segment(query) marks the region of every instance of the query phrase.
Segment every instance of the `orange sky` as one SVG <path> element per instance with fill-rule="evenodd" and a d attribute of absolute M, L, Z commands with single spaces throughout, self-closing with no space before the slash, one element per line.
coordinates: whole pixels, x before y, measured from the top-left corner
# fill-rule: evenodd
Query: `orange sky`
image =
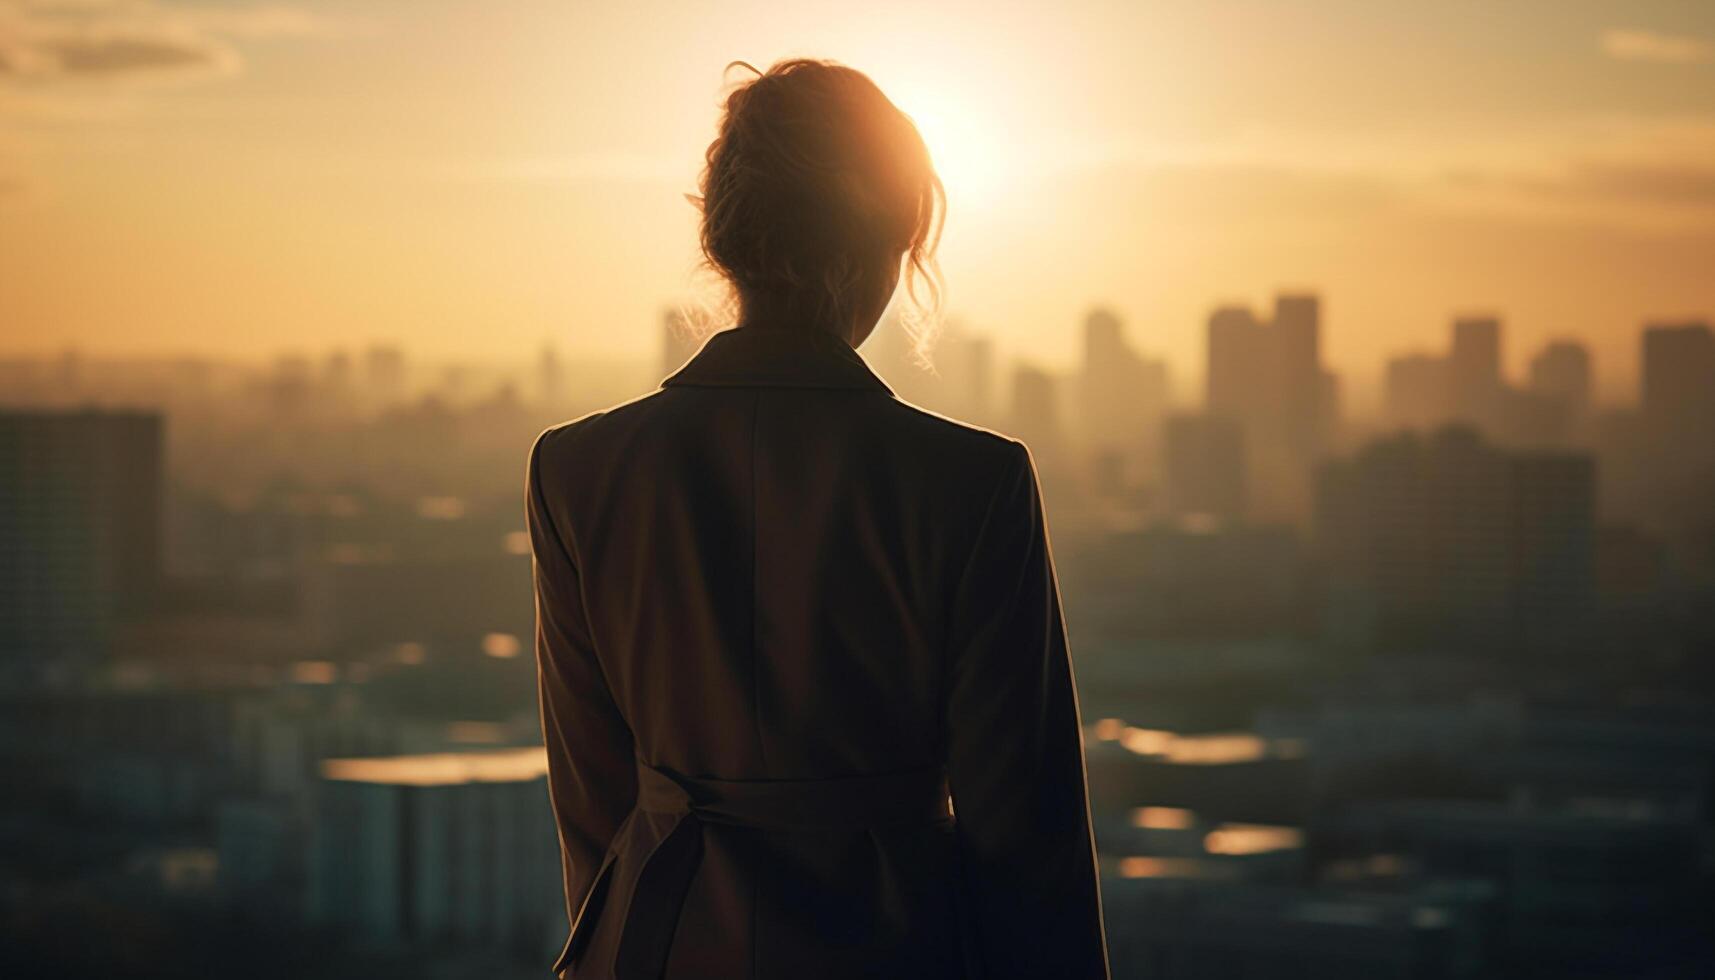
<path fill-rule="evenodd" d="M 1715 317 L 1715 5 L 1683 2 L 1396 3 L 1320 0 L 1292 3 L 853 4 L 476 2 L 172 3 L 147 0 L 0 0 L 0 351 L 207 352 L 253 357 L 394 339 L 425 355 L 525 358 L 550 339 L 572 354 L 640 357 L 654 352 L 660 308 L 693 292 L 695 215 L 683 200 L 712 127 L 724 63 L 810 53 L 866 69 L 925 129 L 953 196 L 944 254 L 953 316 L 996 335 L 1011 353 L 1069 366 L 1081 313 L 1096 302 L 1118 309 L 1140 347 L 1170 357 L 1186 390 L 1199 369 L 1203 318 L 1217 302 L 1264 301 L 1280 286 L 1323 292 L 1329 360 L 1361 385 L 1392 351 L 1439 346 L 1453 313 L 1492 309 L 1504 314 L 1515 372 L 1546 337 L 1579 336 L 1595 346 L 1605 386 L 1625 396 L 1635 370 L 1635 334 L 1645 317 Z"/>

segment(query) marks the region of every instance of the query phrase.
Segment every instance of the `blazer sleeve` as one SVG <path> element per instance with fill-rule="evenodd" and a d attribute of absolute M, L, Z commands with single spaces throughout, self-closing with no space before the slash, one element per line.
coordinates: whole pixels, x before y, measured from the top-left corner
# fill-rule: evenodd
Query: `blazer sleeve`
<path fill-rule="evenodd" d="M 573 548 L 556 524 L 543 491 L 542 450 L 553 430 L 539 437 L 530 454 L 527 476 L 526 511 L 532 549 L 536 621 L 535 641 L 542 726 L 548 761 L 548 786 L 562 853 L 565 897 L 570 925 L 577 931 L 579 914 L 596 883 L 607 850 L 617 830 L 633 809 L 636 795 L 636 774 L 632 734 L 620 711 L 599 662 L 588 630 Z"/>
<path fill-rule="evenodd" d="M 1081 728 L 1059 597 L 1034 466 L 1024 445 L 1014 443 L 982 522 L 954 604 L 949 667 L 947 717 L 948 766 L 971 932 L 986 978 L 1108 978 L 1096 862 L 1088 808 Z"/>

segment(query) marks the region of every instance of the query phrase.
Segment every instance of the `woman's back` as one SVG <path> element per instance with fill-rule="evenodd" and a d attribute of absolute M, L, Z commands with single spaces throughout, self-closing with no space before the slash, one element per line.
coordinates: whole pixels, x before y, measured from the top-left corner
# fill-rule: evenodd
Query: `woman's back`
<path fill-rule="evenodd" d="M 1075 697 L 1034 472 L 1022 444 L 922 412 L 895 399 L 854 352 L 897 277 L 897 267 L 854 308 L 798 302 L 793 291 L 746 294 L 744 325 L 717 335 L 655 394 L 544 433 L 531 455 L 527 502 L 536 568 L 539 662 L 551 792 L 562 839 L 572 934 L 559 965 L 577 978 L 1106 977 Z"/>
<path fill-rule="evenodd" d="M 828 335 L 751 327 L 716 335 L 708 349 L 654 395 L 550 432 L 543 445 L 544 493 L 561 533 L 575 538 L 581 573 L 601 584 L 585 590 L 589 627 L 644 759 L 687 773 L 772 780 L 874 771 L 938 762 L 948 601 L 982 515 L 974 506 L 1018 458 L 1018 446 L 1001 437 L 921 412 L 895 399 L 844 343 Z M 745 366 L 784 348 L 795 354 L 788 371 L 760 381 Z"/>

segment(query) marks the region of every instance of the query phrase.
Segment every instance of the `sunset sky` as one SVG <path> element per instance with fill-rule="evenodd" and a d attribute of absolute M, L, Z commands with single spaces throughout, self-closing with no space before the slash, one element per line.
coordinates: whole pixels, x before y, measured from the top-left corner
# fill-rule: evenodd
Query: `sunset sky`
<path fill-rule="evenodd" d="M 1471 310 L 1502 313 L 1515 372 L 1546 337 L 1579 336 L 1595 346 L 1605 387 L 1624 398 L 1635 376 L 1636 333 L 1645 318 L 1715 317 L 1715 3 L 1654 0 L 1015 3 L 584 3 L 573 0 L 355 0 L 293 3 L 0 0 L 0 352 L 214 353 L 254 358 L 393 340 L 425 355 L 524 359 L 549 340 L 573 355 L 642 357 L 655 351 L 661 307 L 694 293 L 694 212 L 685 201 L 713 127 L 725 62 L 813 54 L 865 69 L 923 128 L 952 192 L 943 259 L 954 317 L 997 336 L 1007 352 L 1070 366 L 1082 313 L 1097 302 L 1119 310 L 1139 346 L 1170 358 L 1186 390 L 1200 370 L 1204 318 L 1219 302 L 1266 302 L 1277 288 L 1315 288 L 1325 297 L 1325 349 L 1337 370 L 1374 377 L 1388 353 L 1442 345 L 1450 316 Z"/>

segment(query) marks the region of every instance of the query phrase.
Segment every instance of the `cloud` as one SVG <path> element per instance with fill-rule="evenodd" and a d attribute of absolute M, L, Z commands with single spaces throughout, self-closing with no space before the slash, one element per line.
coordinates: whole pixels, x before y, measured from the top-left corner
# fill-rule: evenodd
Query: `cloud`
<path fill-rule="evenodd" d="M 1613 29 L 1603 33 L 1600 38 L 1601 51 L 1614 60 L 1680 65 L 1708 63 L 1715 60 L 1715 45 L 1701 38 L 1665 34 L 1639 29 Z"/>
<path fill-rule="evenodd" d="M 0 42 L 0 77 L 38 81 L 85 78 L 123 78 L 143 76 L 173 76 L 235 70 L 238 56 L 230 47 L 206 37 L 103 32 L 37 36 L 23 42 Z"/>
<path fill-rule="evenodd" d="M 182 78 L 230 74 L 242 68 L 242 57 L 234 42 L 340 35 L 346 29 L 340 24 L 292 7 L 267 5 L 238 8 L 176 7 L 149 0 L 0 0 L 0 82 L 27 83 L 38 87 L 68 80 L 122 81 Z"/>

